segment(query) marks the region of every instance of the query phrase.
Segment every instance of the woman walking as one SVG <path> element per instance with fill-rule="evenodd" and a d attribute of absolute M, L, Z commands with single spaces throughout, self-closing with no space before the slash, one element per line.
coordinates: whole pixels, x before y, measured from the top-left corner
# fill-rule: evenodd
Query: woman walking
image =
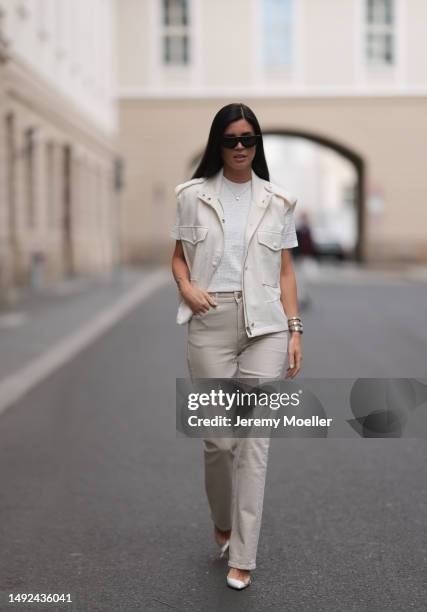
<path fill-rule="evenodd" d="M 297 288 L 290 249 L 298 245 L 293 214 L 296 200 L 282 188 L 270 182 L 260 126 L 254 112 L 245 104 L 233 103 L 222 107 L 213 119 L 204 155 L 191 180 L 176 186 L 177 206 L 176 222 L 170 235 L 177 240 L 172 260 L 172 271 L 179 290 L 178 324 L 188 324 L 187 361 L 191 378 L 283 378 L 287 356 L 289 364 L 284 378 L 294 378 L 300 370 L 302 358 L 301 339 L 303 328 L 298 312 Z M 270 438 L 218 438 L 203 439 L 206 491 L 214 527 L 214 537 L 220 548 L 220 556 L 229 553 L 227 583 L 231 588 L 242 589 L 251 583 L 251 570 L 255 569 L 261 521 Z"/>

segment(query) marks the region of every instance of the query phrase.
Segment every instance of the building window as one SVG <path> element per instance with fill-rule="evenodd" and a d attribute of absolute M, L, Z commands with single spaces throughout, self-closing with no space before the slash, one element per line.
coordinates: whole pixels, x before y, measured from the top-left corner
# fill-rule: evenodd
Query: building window
<path fill-rule="evenodd" d="M 366 58 L 369 65 L 390 66 L 395 63 L 395 4 L 394 0 L 365 0 L 366 18 Z"/>
<path fill-rule="evenodd" d="M 262 0 L 263 41 L 264 51 L 264 62 L 267 67 L 287 67 L 291 65 L 292 61 L 293 17 L 294 0 Z"/>
<path fill-rule="evenodd" d="M 188 65 L 190 62 L 190 40 L 189 29 L 190 25 L 189 12 L 189 0 L 162 0 L 162 26 L 163 30 L 162 39 L 163 63 L 167 65 Z"/>

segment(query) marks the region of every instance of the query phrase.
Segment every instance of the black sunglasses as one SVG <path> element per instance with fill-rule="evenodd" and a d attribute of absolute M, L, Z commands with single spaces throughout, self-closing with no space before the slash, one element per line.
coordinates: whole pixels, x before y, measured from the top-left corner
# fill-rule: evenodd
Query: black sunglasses
<path fill-rule="evenodd" d="M 222 139 L 222 145 L 226 148 L 231 149 L 235 148 L 239 141 L 242 143 L 243 147 L 248 148 L 255 146 L 260 135 L 256 134 L 252 135 L 232 136 L 224 136 Z"/>

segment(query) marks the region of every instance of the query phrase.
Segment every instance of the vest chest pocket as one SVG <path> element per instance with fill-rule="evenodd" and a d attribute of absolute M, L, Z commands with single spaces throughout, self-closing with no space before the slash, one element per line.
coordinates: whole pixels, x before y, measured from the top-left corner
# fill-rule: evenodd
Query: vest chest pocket
<path fill-rule="evenodd" d="M 205 226 L 180 226 L 178 227 L 180 239 L 193 245 L 205 239 L 209 228 Z"/>
<path fill-rule="evenodd" d="M 281 232 L 268 230 L 257 230 L 257 237 L 259 248 L 260 264 L 263 284 L 273 287 L 279 287 L 281 262 Z"/>
<path fill-rule="evenodd" d="M 209 230 L 209 228 L 205 226 L 194 225 L 190 226 L 188 225 L 184 226 L 182 225 L 178 227 L 179 234 L 187 264 L 190 271 L 191 280 L 196 280 L 200 278 L 203 267 L 203 263 L 206 258 L 206 245 L 205 241 Z"/>

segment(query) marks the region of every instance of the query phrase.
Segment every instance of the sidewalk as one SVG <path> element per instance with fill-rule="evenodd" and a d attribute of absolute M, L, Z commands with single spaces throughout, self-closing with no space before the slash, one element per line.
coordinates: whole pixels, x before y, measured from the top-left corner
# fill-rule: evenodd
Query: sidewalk
<path fill-rule="evenodd" d="M 98 337 L 157 288 L 171 281 L 171 270 L 163 266 L 143 266 L 138 267 L 124 267 L 111 279 L 89 278 L 78 278 L 62 282 L 49 288 L 35 292 L 27 291 L 13 310 L 0 310 L 0 413 L 34 385 Z"/>

